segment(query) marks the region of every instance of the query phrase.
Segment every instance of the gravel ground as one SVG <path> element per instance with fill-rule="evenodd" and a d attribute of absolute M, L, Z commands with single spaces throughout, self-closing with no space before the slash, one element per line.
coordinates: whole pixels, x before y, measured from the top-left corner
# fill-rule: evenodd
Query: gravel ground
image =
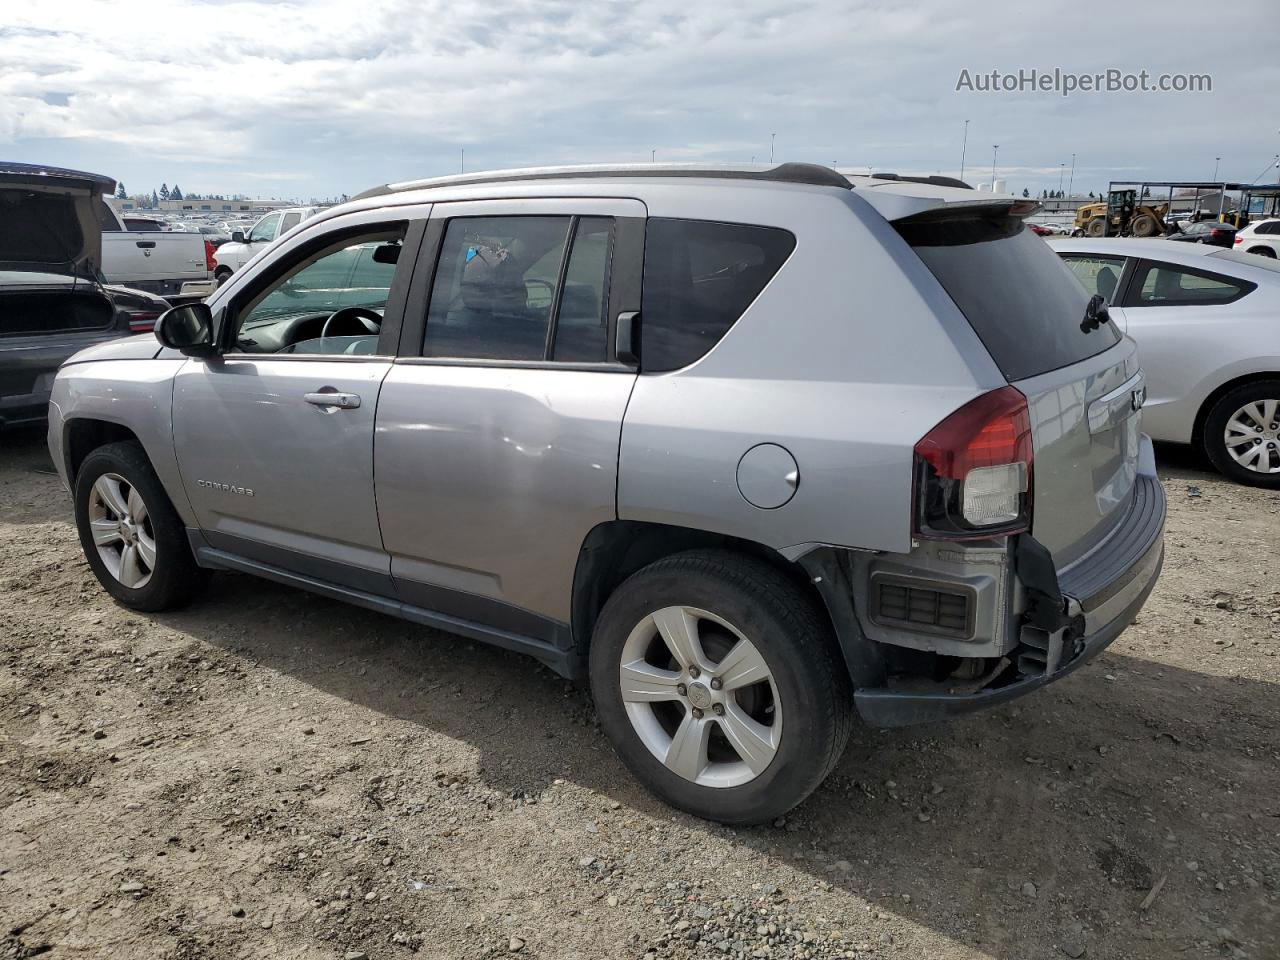
<path fill-rule="evenodd" d="M 16 435 L 0 445 L 0 956 L 175 958 L 696 958 L 1280 958 L 1280 582 L 1280 496 L 1227 484 L 1178 450 L 1160 452 L 1170 507 L 1166 572 L 1137 624 L 1092 666 L 1024 701 L 943 726 L 888 732 L 859 729 L 835 774 L 808 802 L 772 827 L 733 831 L 673 813 L 630 780 L 599 732 L 585 691 L 516 656 L 247 577 L 220 574 L 203 600 L 184 612 L 144 617 L 112 604 L 81 559 L 68 500 L 51 472 L 39 435 Z"/>

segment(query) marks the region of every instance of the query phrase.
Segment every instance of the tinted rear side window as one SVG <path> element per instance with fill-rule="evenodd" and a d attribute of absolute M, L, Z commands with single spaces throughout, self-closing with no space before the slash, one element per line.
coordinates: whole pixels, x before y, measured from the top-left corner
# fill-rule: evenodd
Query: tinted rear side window
<path fill-rule="evenodd" d="M 1064 367 L 1099 354 L 1119 342 L 1120 334 L 1112 322 L 1096 328 L 1081 326 L 1090 295 L 1054 252 L 1016 217 L 905 220 L 894 224 L 961 310 L 1007 379 L 1013 382 Z"/>
<path fill-rule="evenodd" d="M 794 249 L 795 237 L 786 230 L 761 226 L 677 219 L 649 218 L 646 229 L 639 359 L 646 372 L 668 371 L 687 366 L 705 355 L 725 334 L 759 294 Z"/>

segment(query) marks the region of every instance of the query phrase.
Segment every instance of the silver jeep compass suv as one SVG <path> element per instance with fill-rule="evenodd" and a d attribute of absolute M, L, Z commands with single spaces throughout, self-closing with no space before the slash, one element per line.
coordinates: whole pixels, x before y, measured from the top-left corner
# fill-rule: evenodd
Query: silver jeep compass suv
<path fill-rule="evenodd" d="M 1088 662 L 1133 619 L 1159 576 L 1165 502 L 1138 416 L 1145 394 L 1134 346 L 1022 219 L 1031 204 L 938 180 L 848 178 L 819 165 L 739 168 L 552 168 L 386 185 L 305 221 L 254 258 L 205 303 L 174 308 L 159 322 L 159 344 L 139 338 L 86 349 L 62 367 L 53 388 L 48 443 L 69 487 L 86 558 L 106 590 L 128 607 L 155 611 L 187 601 L 210 569 L 244 571 L 533 656 L 567 677 L 588 676 L 604 729 L 633 774 L 676 807 L 731 824 L 775 818 L 814 791 L 842 754 L 856 710 L 872 726 L 936 720 L 1024 695 Z"/>

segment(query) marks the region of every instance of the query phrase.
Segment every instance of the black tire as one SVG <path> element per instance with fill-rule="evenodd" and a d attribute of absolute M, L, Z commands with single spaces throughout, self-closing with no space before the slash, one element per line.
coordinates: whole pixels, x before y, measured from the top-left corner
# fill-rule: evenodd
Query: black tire
<path fill-rule="evenodd" d="M 207 580 L 207 572 L 197 565 L 191 551 L 184 526 L 140 445 L 134 442 L 117 442 L 97 448 L 85 458 L 77 474 L 74 487 L 76 525 L 86 560 L 104 589 L 122 604 L 135 610 L 152 612 L 175 608 L 190 602 Z M 141 496 L 147 512 L 146 527 L 155 546 L 155 565 L 146 582 L 136 588 L 124 585 L 108 568 L 95 544 L 90 524 L 90 506 L 94 485 L 105 474 L 116 474 Z"/>
<path fill-rule="evenodd" d="M 1132 236 L 1144 238 L 1154 236 L 1158 231 L 1157 221 L 1151 216 L 1147 214 L 1139 214 L 1132 219 L 1130 223 L 1130 232 Z"/>
<path fill-rule="evenodd" d="M 785 813 L 806 798 L 830 773 L 847 744 L 853 721 L 852 685 L 828 620 L 816 602 L 780 572 L 761 560 L 724 551 L 708 550 L 683 553 L 652 563 L 629 578 L 610 596 L 595 627 L 591 645 L 590 674 L 594 701 L 603 727 L 625 765 L 646 786 L 671 805 L 703 818 L 735 826 L 769 821 Z M 625 710 L 619 673 L 624 645 L 633 629 L 652 613 L 668 606 L 693 606 L 724 619 L 752 641 L 772 674 L 784 724 L 772 762 L 746 784 L 720 787 L 700 785 L 668 769 L 643 742 Z"/>
<path fill-rule="evenodd" d="M 1084 231 L 1086 236 L 1093 238 L 1103 237 L 1106 231 L 1106 220 L 1102 217 L 1096 217 L 1087 224 Z"/>
<path fill-rule="evenodd" d="M 1277 256 L 1276 252 L 1271 248 L 1266 246 L 1257 246 L 1249 249 L 1247 252 L 1264 257 L 1276 258 Z"/>
<path fill-rule="evenodd" d="M 232 275 L 233 271 L 228 268 L 223 268 L 215 271 L 215 283 L 217 288 L 219 288 L 227 282 Z"/>
<path fill-rule="evenodd" d="M 1203 451 L 1214 467 L 1226 477 L 1241 484 L 1270 489 L 1280 489 L 1280 472 L 1263 473 L 1252 470 L 1237 462 L 1228 451 L 1224 435 L 1229 420 L 1241 408 L 1255 401 L 1280 400 L 1280 379 L 1269 379 L 1246 383 L 1229 391 L 1215 402 L 1206 416 L 1200 442 Z M 1271 463 L 1280 463 L 1280 439 L 1268 424 L 1263 424 L 1264 430 L 1258 437 L 1262 444 L 1275 443 L 1271 456 Z M 1275 415 L 1280 418 L 1280 409 Z"/>

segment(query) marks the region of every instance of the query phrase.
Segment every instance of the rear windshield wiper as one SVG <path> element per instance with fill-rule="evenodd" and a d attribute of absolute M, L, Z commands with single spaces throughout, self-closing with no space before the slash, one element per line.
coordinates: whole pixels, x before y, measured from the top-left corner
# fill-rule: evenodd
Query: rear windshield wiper
<path fill-rule="evenodd" d="M 1082 331 L 1087 334 L 1099 328 L 1111 320 L 1106 299 L 1101 294 L 1095 294 L 1088 301 L 1080 327 Z"/>

